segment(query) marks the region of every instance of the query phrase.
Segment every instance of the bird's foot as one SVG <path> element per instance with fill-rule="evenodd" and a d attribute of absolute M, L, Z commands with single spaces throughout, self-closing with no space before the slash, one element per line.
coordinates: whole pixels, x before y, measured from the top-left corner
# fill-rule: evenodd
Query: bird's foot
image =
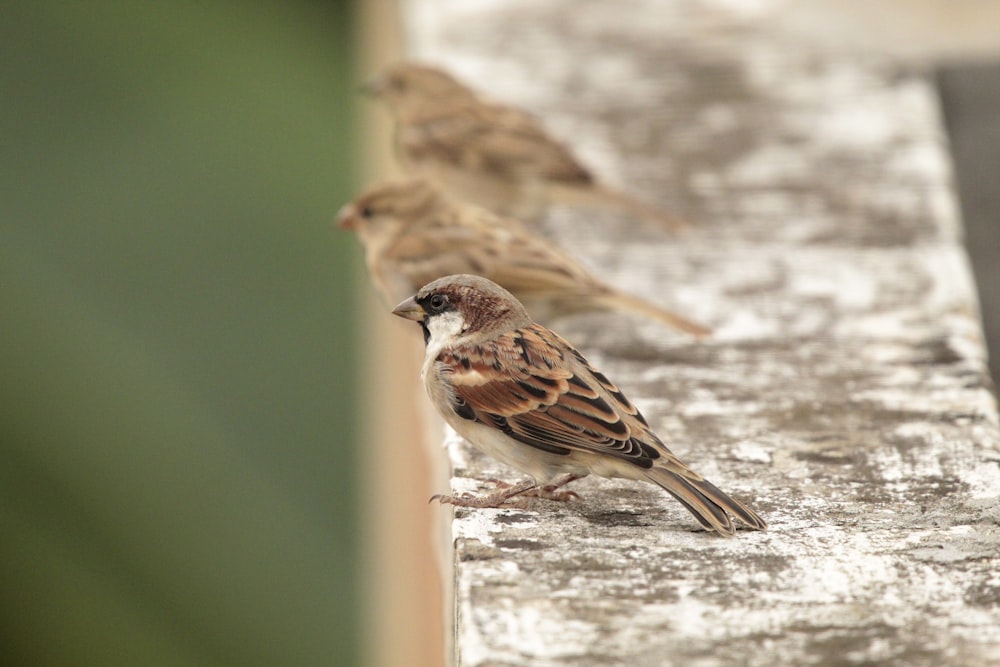
<path fill-rule="evenodd" d="M 571 482 L 581 478 L 583 476 L 578 474 L 569 473 L 557 479 L 551 483 L 537 488 L 537 497 L 561 502 L 565 502 L 574 499 L 581 499 L 580 495 L 572 491 L 559 491 L 560 488 Z"/>
<path fill-rule="evenodd" d="M 580 495 L 572 491 L 560 491 L 559 489 L 569 483 L 581 478 L 581 475 L 567 474 L 548 484 L 541 486 L 535 486 L 518 494 L 524 497 L 533 497 L 537 498 L 564 502 L 574 499 L 581 499 Z M 515 486 L 500 479 L 489 479 L 488 481 L 493 484 L 497 489 L 509 489 Z"/>
<path fill-rule="evenodd" d="M 479 508 L 513 508 L 526 509 L 529 503 L 525 496 L 538 486 L 532 481 L 526 481 L 515 485 L 504 483 L 497 483 L 498 491 L 485 496 L 476 496 L 466 493 L 459 495 L 446 495 L 438 494 L 431 497 L 431 502 L 436 500 L 442 504 L 449 504 L 460 507 Z"/>
<path fill-rule="evenodd" d="M 541 487 L 526 494 L 539 498 L 561 502 L 566 502 L 575 499 L 581 499 L 580 495 L 572 491 L 559 491 L 554 489 L 549 486 Z"/>

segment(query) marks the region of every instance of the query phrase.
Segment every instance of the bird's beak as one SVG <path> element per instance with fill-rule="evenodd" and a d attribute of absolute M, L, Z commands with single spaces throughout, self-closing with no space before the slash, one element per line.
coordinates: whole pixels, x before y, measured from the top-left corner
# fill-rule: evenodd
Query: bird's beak
<path fill-rule="evenodd" d="M 392 314 L 396 315 L 400 317 L 418 322 L 423 322 L 426 316 L 426 312 L 421 305 L 417 303 L 414 295 L 402 302 L 393 309 Z"/>
<path fill-rule="evenodd" d="M 335 223 L 339 228 L 347 230 L 353 230 L 356 228 L 357 218 L 355 207 L 352 203 L 347 203 L 340 208 L 335 217 Z"/>

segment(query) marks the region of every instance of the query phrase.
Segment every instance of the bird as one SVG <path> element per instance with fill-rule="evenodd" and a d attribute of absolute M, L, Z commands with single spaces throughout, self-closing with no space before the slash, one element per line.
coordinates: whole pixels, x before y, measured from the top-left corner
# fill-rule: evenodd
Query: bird
<path fill-rule="evenodd" d="M 432 178 L 458 197 L 503 214 L 534 221 L 552 203 L 605 210 L 664 225 L 677 232 L 688 225 L 670 213 L 598 180 L 566 145 L 552 136 L 537 117 L 519 108 L 482 98 L 452 75 L 439 68 L 416 62 L 400 62 L 388 68 L 365 85 L 362 90 L 386 103 L 396 118 L 395 140 L 397 153 L 407 168 Z"/>
<path fill-rule="evenodd" d="M 530 476 L 529 480 L 502 487 L 487 496 L 442 495 L 431 498 L 445 504 L 476 508 L 521 506 L 528 494 L 566 501 L 566 492 L 558 491 L 566 484 L 589 474 L 650 482 L 664 489 L 684 506 L 704 528 L 728 537 L 735 534 L 734 518 L 755 530 L 765 530 L 768 524 L 751 508 L 727 495 L 676 457 L 653 431 L 639 410 L 616 386 L 565 339 L 533 321 L 525 308 L 509 291 L 480 276 L 464 274 L 442 277 L 424 286 L 393 309 L 392 314 L 419 323 L 426 343 L 421 373 L 425 389 L 435 409 L 461 437 L 486 454 Z"/>
<path fill-rule="evenodd" d="M 515 219 L 501 216 L 472 204 L 454 200 L 425 178 L 415 177 L 385 181 L 369 188 L 339 210 L 336 219 L 338 226 L 355 232 L 365 247 L 367 267 L 376 286 L 390 306 L 437 277 L 460 273 L 478 274 L 503 285 L 536 311 L 552 317 L 590 311 L 620 311 L 646 317 L 699 338 L 711 333 L 709 328 L 600 281 L 575 258 L 558 248 L 552 241 Z"/>

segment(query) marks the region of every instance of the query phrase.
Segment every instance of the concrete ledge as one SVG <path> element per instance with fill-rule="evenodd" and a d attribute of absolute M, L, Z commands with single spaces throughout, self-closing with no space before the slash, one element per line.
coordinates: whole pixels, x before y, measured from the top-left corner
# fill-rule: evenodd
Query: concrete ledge
<path fill-rule="evenodd" d="M 637 223 L 564 210 L 552 211 L 547 229 L 607 279 L 714 326 L 717 334 L 696 344 L 650 324 L 603 315 L 567 320 L 557 328 L 627 392 L 674 451 L 728 492 L 751 503 L 772 525 L 767 533 L 741 532 L 730 541 L 699 532 L 682 508 L 653 487 L 592 478 L 573 485 L 584 499 L 566 505 L 540 502 L 531 510 L 456 510 L 451 521 L 455 665 L 831 665 L 835 664 L 984 665 L 1000 663 L 1000 429 L 987 375 L 979 319 L 952 192 L 949 159 L 930 78 L 877 60 L 817 48 L 769 27 L 768 15 L 730 3 L 712 1 L 597 3 L 558 0 L 500 3 L 451 0 L 408 0 L 406 28 L 413 56 L 443 65 L 494 96 L 533 109 L 605 179 L 672 207 L 698 225 L 682 238 L 663 237 Z M 482 491 L 481 479 L 514 475 L 448 438 L 456 490 Z"/>

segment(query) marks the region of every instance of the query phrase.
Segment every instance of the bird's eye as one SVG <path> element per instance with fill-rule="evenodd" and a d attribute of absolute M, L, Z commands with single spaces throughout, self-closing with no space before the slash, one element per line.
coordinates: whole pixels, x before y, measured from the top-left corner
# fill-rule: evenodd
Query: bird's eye
<path fill-rule="evenodd" d="M 430 298 L 428 303 L 431 311 L 434 312 L 440 312 L 447 306 L 448 302 L 447 297 L 441 294 L 433 294 Z"/>
<path fill-rule="evenodd" d="M 360 213 L 361 217 L 366 218 L 364 219 L 369 219 L 373 217 L 375 212 L 371 206 L 366 206 L 361 209 Z"/>

